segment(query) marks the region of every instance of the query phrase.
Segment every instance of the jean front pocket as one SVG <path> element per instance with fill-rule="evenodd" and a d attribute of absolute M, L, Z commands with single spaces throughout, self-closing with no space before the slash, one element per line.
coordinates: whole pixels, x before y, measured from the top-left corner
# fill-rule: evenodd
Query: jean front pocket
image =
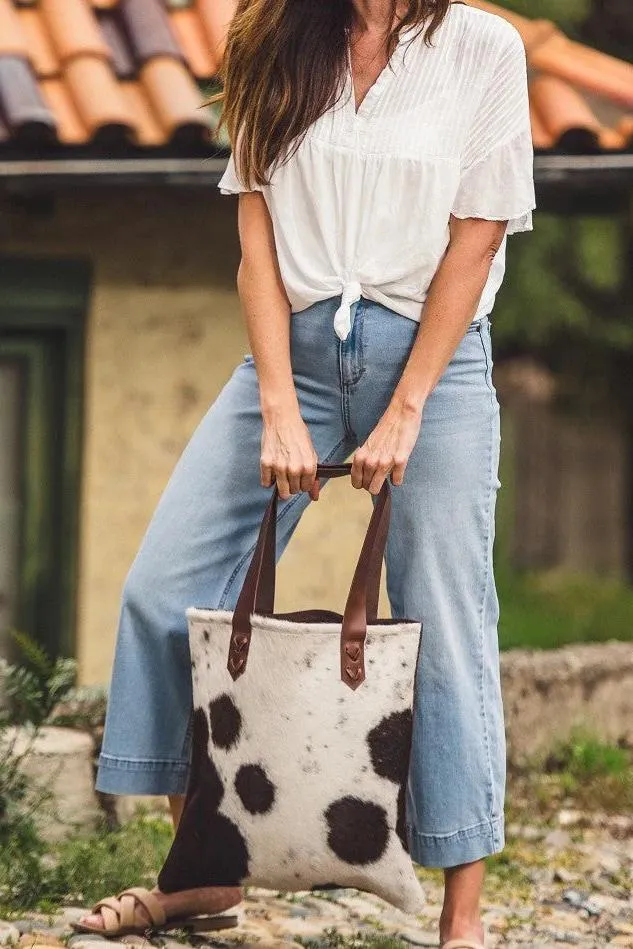
<path fill-rule="evenodd" d="M 480 341 L 485 361 L 485 375 L 486 383 L 492 395 L 496 398 L 496 391 L 493 380 L 492 373 L 493 367 L 492 346 L 491 329 L 489 317 L 483 317 L 476 328 Z"/>
<path fill-rule="evenodd" d="M 487 316 L 483 316 L 485 317 L 478 318 L 472 321 L 468 326 L 466 332 L 467 334 L 472 333 L 479 333 L 483 326 L 489 322 Z"/>

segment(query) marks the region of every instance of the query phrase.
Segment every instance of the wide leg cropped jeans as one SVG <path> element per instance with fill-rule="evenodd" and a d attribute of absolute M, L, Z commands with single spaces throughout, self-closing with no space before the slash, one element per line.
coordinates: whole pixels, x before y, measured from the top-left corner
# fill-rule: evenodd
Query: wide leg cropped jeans
<path fill-rule="evenodd" d="M 417 683 L 408 800 L 408 821 L 412 859 L 425 866 L 448 867 L 473 861 L 503 849 L 505 746 L 497 635 L 498 607 L 492 561 L 499 450 L 499 408 L 492 380 L 490 322 L 487 316 L 469 328 L 424 409 L 421 432 L 407 468 L 404 486 L 393 489 L 393 511 L 386 556 L 388 593 L 394 618 L 422 619 L 423 633 Z M 179 461 L 157 507 L 124 586 L 116 651 L 97 786 L 102 791 L 117 794 L 184 794 L 187 785 L 190 747 L 191 681 L 185 609 L 191 605 L 232 610 L 242 584 L 270 492 L 259 481 L 261 422 L 257 376 L 252 358 L 245 357 L 199 425 Z M 352 309 L 353 328 L 344 343 L 334 333 L 333 318 L 341 297 L 333 297 L 291 316 L 291 359 L 300 408 L 321 462 L 342 462 L 367 438 L 386 408 L 416 338 L 417 324 L 362 296 Z M 277 554 L 281 554 L 309 500 L 302 493 L 279 505 Z"/>

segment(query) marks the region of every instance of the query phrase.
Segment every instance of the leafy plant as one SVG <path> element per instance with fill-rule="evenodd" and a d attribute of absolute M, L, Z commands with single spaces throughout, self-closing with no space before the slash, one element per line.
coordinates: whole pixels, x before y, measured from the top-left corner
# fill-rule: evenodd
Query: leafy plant
<path fill-rule="evenodd" d="M 173 838 L 173 829 L 166 819 L 141 814 L 115 832 L 102 830 L 95 834 L 84 834 L 64 842 L 56 847 L 55 864 L 40 882 L 38 902 L 43 899 L 56 903 L 93 904 L 106 893 L 119 892 L 132 884 L 154 886 L 156 875 L 166 857 Z"/>
<path fill-rule="evenodd" d="M 547 758 L 546 769 L 551 772 L 567 772 L 574 778 L 581 782 L 595 777 L 611 775 L 624 775 L 631 767 L 631 757 L 627 750 L 616 745 L 606 743 L 583 731 L 577 731 L 568 741 L 559 744 Z"/>
<path fill-rule="evenodd" d="M 74 684 L 76 673 L 76 662 L 72 659 L 62 657 L 52 660 L 41 647 L 31 638 L 23 633 L 13 632 L 12 637 L 21 653 L 21 665 L 5 665 L 3 678 L 4 692 L 9 705 L 9 714 L 12 724 L 30 724 L 38 728 L 44 723 L 58 703 L 68 695 Z"/>
<path fill-rule="evenodd" d="M 375 932 L 358 932 L 351 934 L 343 934 L 335 928 L 330 928 L 325 930 L 320 937 L 305 938 L 295 937 L 295 941 L 307 949 L 403 949 L 408 945 L 404 940 L 396 936 Z"/>
<path fill-rule="evenodd" d="M 51 660 L 36 642 L 22 634 L 12 634 L 25 664 L 12 664 L 0 661 L 0 682 L 2 689 L 2 706 L 0 710 L 0 907 L 28 907 L 34 905 L 42 886 L 45 872 L 42 859 L 45 853 L 45 845 L 37 828 L 35 817 L 37 811 L 49 797 L 47 788 L 33 787 L 27 777 L 23 766 L 41 727 L 57 703 L 69 693 L 75 678 L 75 663 L 67 659 Z M 13 726 L 24 726 L 19 731 Z"/>
<path fill-rule="evenodd" d="M 633 754 L 630 749 L 602 741 L 585 730 L 578 730 L 567 740 L 558 743 L 547 756 L 539 756 L 520 767 L 511 769 L 509 776 L 509 791 L 506 802 L 506 814 L 509 824 L 524 822 L 526 812 L 533 819 L 550 821 L 563 808 L 575 809 L 587 814 L 597 811 L 607 814 L 626 815 L 633 811 Z"/>

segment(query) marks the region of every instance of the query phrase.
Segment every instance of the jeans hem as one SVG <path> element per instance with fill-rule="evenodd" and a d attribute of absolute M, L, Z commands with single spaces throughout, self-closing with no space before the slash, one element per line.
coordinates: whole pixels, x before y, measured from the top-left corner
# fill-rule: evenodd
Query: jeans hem
<path fill-rule="evenodd" d="M 409 826 L 408 831 L 411 858 L 415 863 L 428 868 L 449 868 L 477 861 L 503 850 L 505 843 L 503 815 L 452 833 L 436 835 L 419 833 Z"/>
<path fill-rule="evenodd" d="M 143 796 L 182 795 L 186 793 L 189 770 L 189 763 L 176 760 L 139 760 L 114 758 L 102 755 L 99 760 L 97 777 L 95 787 L 98 792 L 117 795 L 138 795 Z"/>

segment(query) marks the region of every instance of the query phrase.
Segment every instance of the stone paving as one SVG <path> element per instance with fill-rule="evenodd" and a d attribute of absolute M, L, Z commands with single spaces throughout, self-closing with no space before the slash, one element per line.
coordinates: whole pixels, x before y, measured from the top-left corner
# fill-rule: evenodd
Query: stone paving
<path fill-rule="evenodd" d="M 504 854 L 491 862 L 484 903 L 487 949 L 547 948 L 575 946 L 584 949 L 607 946 L 633 949 L 633 818 L 610 818 L 594 815 L 589 819 L 574 811 L 562 811 L 550 826 L 518 825 L 508 827 L 508 845 Z M 215 934 L 152 936 L 151 945 L 165 949 L 182 949 L 184 943 L 198 949 L 228 949 L 258 945 L 276 949 L 301 946 L 308 949 L 390 949 L 438 946 L 437 923 L 441 906 L 441 874 L 424 871 L 420 874 L 428 901 L 424 912 L 417 918 L 407 916 L 376 898 L 351 891 L 334 891 L 323 894 L 282 894 L 251 888 L 241 909 L 238 929 Z M 104 949 L 103 938 L 73 935 L 68 924 L 85 911 L 71 906 L 56 916 L 34 916 L 0 924 L 0 945 L 14 944 L 21 949 Z M 129 936 L 114 945 L 150 946 L 150 940 Z"/>

